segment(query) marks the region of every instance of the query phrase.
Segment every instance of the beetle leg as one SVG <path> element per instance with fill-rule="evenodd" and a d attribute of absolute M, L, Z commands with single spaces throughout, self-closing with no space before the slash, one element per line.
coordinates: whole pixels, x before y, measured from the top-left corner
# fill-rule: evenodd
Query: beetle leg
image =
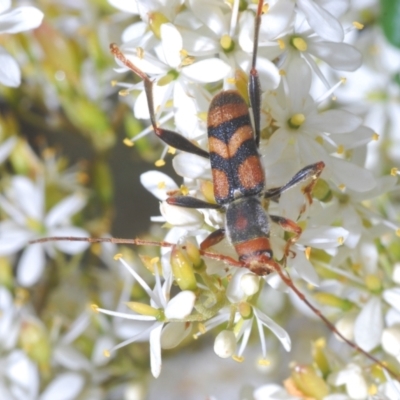
<path fill-rule="evenodd" d="M 180 207 L 192 208 L 201 209 L 217 209 L 221 208 L 221 206 L 217 204 L 207 202 L 197 198 L 189 196 L 174 196 L 167 198 L 167 200 L 166 200 L 168 204 Z"/>
<path fill-rule="evenodd" d="M 292 220 L 279 216 L 274 215 L 270 215 L 271 220 L 280 226 L 285 232 L 293 233 L 293 235 L 287 242 L 284 249 L 284 255 L 285 259 L 290 253 L 292 258 L 296 255 L 290 248 L 300 237 L 302 232 L 302 228 Z"/>
<path fill-rule="evenodd" d="M 176 132 L 164 129 L 157 126 L 155 115 L 153 96 L 153 81 L 143 71 L 138 68 L 129 60 L 125 56 L 116 44 L 111 44 L 110 47 L 111 53 L 123 63 L 127 67 L 131 70 L 144 81 L 145 90 L 148 106 L 150 118 L 155 134 L 168 145 L 179 150 L 200 156 L 205 158 L 209 158 L 208 152 L 200 148 L 184 137 Z"/>
<path fill-rule="evenodd" d="M 200 245 L 200 250 L 204 251 L 210 247 L 217 244 L 223 240 L 225 236 L 225 229 L 221 228 L 216 230 L 206 237 Z"/>
<path fill-rule="evenodd" d="M 299 171 L 291 178 L 289 182 L 284 185 L 280 187 L 274 188 L 267 190 L 264 194 L 264 198 L 269 199 L 277 199 L 284 192 L 294 186 L 298 184 L 307 180 L 311 179 L 311 182 L 302 189 L 309 203 L 312 204 L 312 199 L 311 194 L 316 182 L 322 171 L 325 166 L 323 161 L 317 163 L 309 165 L 305 167 Z"/>
<path fill-rule="evenodd" d="M 261 89 L 259 75 L 256 66 L 257 52 L 259 36 L 259 30 L 260 30 L 263 2 L 259 0 L 255 22 L 254 30 L 253 51 L 251 67 L 249 78 L 248 88 L 250 103 L 252 109 L 252 113 L 254 125 L 255 137 L 256 146 L 259 147 L 260 139 L 260 126 L 261 104 Z"/>

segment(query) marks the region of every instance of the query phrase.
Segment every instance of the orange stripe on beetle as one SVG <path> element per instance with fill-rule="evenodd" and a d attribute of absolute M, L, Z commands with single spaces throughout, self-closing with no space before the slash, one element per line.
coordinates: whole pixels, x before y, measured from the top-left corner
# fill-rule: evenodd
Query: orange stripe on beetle
<path fill-rule="evenodd" d="M 243 188 L 248 189 L 254 188 L 264 183 L 264 174 L 260 160 L 258 155 L 254 155 L 246 158 L 238 167 L 238 176 L 241 184 Z"/>
<path fill-rule="evenodd" d="M 215 96 L 210 105 L 208 113 L 208 127 L 217 127 L 221 124 L 232 119 L 238 118 L 249 114 L 248 106 L 244 100 L 241 96 L 237 91 L 232 90 L 223 92 Z"/>
<path fill-rule="evenodd" d="M 220 170 L 214 169 L 212 169 L 212 173 L 214 185 L 214 195 L 217 201 L 221 199 L 223 199 L 228 198 L 230 189 L 228 178 L 225 172 Z"/>
<path fill-rule="evenodd" d="M 239 259 L 242 259 L 248 257 L 250 258 L 262 252 L 271 252 L 271 246 L 268 238 L 264 237 L 259 237 L 243 242 L 234 244 L 235 249 L 239 256 Z"/>

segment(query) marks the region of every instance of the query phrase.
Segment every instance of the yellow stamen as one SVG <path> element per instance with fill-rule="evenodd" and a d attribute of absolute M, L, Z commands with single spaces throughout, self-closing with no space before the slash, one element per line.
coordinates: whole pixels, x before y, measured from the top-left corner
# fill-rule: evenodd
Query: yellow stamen
<path fill-rule="evenodd" d="M 281 39 L 279 39 L 277 40 L 279 48 L 282 50 L 284 50 L 286 46 L 284 41 Z"/>
<path fill-rule="evenodd" d="M 300 51 L 306 51 L 307 49 L 307 45 L 306 41 L 302 38 L 300 37 L 296 37 L 292 39 L 292 43 L 295 48 Z"/>
<path fill-rule="evenodd" d="M 165 165 L 165 161 L 162 159 L 160 159 L 156 161 L 155 164 L 156 167 L 161 167 Z"/>
<path fill-rule="evenodd" d="M 372 137 L 373 142 L 374 141 L 378 141 L 380 136 L 378 133 L 374 133 Z"/>
<path fill-rule="evenodd" d="M 181 185 L 180 188 L 180 193 L 181 191 L 182 195 L 187 196 L 189 194 L 189 190 L 188 187 L 184 186 L 186 185 Z"/>
<path fill-rule="evenodd" d="M 118 81 L 114 80 L 111 81 L 111 86 L 114 87 L 117 85 Z"/>
<path fill-rule="evenodd" d="M 342 245 L 344 242 L 344 238 L 343 237 L 339 237 L 337 240 L 340 245 Z"/>
<path fill-rule="evenodd" d="M 170 146 L 168 148 L 168 153 L 174 155 L 176 153 L 176 149 Z"/>
<path fill-rule="evenodd" d="M 337 148 L 337 154 L 343 154 L 344 152 L 344 147 L 343 145 L 339 145 Z"/>
<path fill-rule="evenodd" d="M 198 330 L 199 330 L 201 334 L 205 334 L 207 331 L 207 330 L 204 324 L 202 323 L 198 323 Z"/>
<path fill-rule="evenodd" d="M 124 90 L 120 90 L 118 93 L 121 97 L 125 97 L 129 95 L 129 90 L 123 89 Z"/>
<path fill-rule="evenodd" d="M 116 259 L 116 261 L 122 258 L 123 257 L 122 253 L 118 253 L 113 257 L 115 261 Z"/>
<path fill-rule="evenodd" d="M 236 79 L 232 77 L 228 78 L 227 79 L 227 83 L 234 85 L 236 84 Z"/>
<path fill-rule="evenodd" d="M 395 232 L 396 234 L 396 235 L 400 237 L 400 228 L 398 230 L 397 228 Z"/>
<path fill-rule="evenodd" d="M 261 366 L 268 366 L 272 363 L 268 360 L 266 359 L 260 359 L 259 361 L 258 359 L 258 364 Z"/>
<path fill-rule="evenodd" d="M 232 39 L 229 35 L 226 34 L 222 36 L 220 40 L 220 44 L 223 50 L 225 51 L 229 51 L 233 49 L 234 45 L 234 43 Z"/>
<path fill-rule="evenodd" d="M 352 25 L 356 28 L 356 29 L 361 30 L 364 28 L 364 24 L 361 23 L 357 21 L 353 21 Z"/>
<path fill-rule="evenodd" d="M 346 188 L 346 185 L 345 184 L 341 184 L 338 186 L 339 190 L 342 190 L 340 191 L 344 192 Z"/>
<path fill-rule="evenodd" d="M 232 358 L 235 361 L 239 363 L 242 363 L 244 361 L 244 357 L 242 356 L 233 355 Z"/>
<path fill-rule="evenodd" d="M 392 176 L 396 176 L 398 173 L 398 168 L 394 167 L 391 169 L 391 174 Z"/>
<path fill-rule="evenodd" d="M 181 66 L 187 66 L 193 64 L 195 61 L 195 57 L 191 56 L 188 56 L 184 58 L 181 62 Z"/>
<path fill-rule="evenodd" d="M 131 139 L 127 138 L 126 137 L 123 141 L 124 144 L 128 147 L 133 147 L 134 145 L 134 144 Z"/>
<path fill-rule="evenodd" d="M 160 260 L 160 258 L 158 257 L 153 257 L 150 261 L 151 264 L 157 264 Z"/>
<path fill-rule="evenodd" d="M 94 304 L 93 303 L 90 307 L 93 312 L 97 313 L 99 312 L 98 308 L 99 309 L 98 305 Z"/>
<path fill-rule="evenodd" d="M 165 181 L 161 181 L 157 183 L 157 188 L 160 189 L 164 189 L 166 186 Z"/>
<path fill-rule="evenodd" d="M 104 349 L 103 354 L 106 358 L 110 358 L 111 355 L 109 350 L 105 350 Z"/>
<path fill-rule="evenodd" d="M 143 59 L 144 55 L 144 49 L 141 47 L 137 47 L 136 50 L 137 56 L 139 59 Z"/>
<path fill-rule="evenodd" d="M 290 118 L 289 123 L 290 127 L 296 129 L 300 127 L 304 122 L 305 121 L 305 117 L 304 114 L 298 113 L 299 114 L 295 114 Z"/>
<path fill-rule="evenodd" d="M 315 346 L 322 349 L 326 347 L 326 339 L 324 337 L 320 337 L 322 338 L 317 339 L 314 343 Z"/>
<path fill-rule="evenodd" d="M 310 258 L 311 251 L 311 247 L 306 247 L 305 252 L 306 259 L 309 260 Z"/>
<path fill-rule="evenodd" d="M 376 394 L 378 390 L 377 391 L 377 386 L 375 384 L 371 384 L 368 389 L 369 396 L 370 395 L 372 396 Z"/>

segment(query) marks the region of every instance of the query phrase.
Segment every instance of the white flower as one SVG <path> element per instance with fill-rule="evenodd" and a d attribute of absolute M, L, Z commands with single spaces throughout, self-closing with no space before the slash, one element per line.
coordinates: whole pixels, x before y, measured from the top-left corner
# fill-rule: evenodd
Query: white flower
<path fill-rule="evenodd" d="M 191 331 L 191 326 L 185 322 L 185 318 L 189 316 L 193 309 L 196 298 L 195 294 L 188 290 L 182 291 L 170 300 L 170 291 L 172 282 L 169 278 L 161 285 L 157 264 L 154 268 L 155 274 L 155 286 L 153 290 L 146 283 L 120 256 L 118 259 L 127 270 L 137 281 L 147 293 L 150 299 L 150 306 L 133 304 L 127 303 L 134 312 L 130 313 L 126 313 L 110 311 L 99 308 L 97 310 L 105 314 L 130 320 L 139 321 L 148 321 L 151 325 L 140 326 L 132 337 L 117 345 L 110 349 L 107 353 L 113 352 L 120 348 L 137 341 L 149 340 L 150 346 L 150 352 L 151 370 L 154 377 L 158 377 L 161 371 L 161 348 L 172 348 L 177 346 Z M 141 314 L 136 312 L 136 310 L 144 310 Z"/>
<path fill-rule="evenodd" d="M 352 162 L 330 155 L 332 141 L 332 135 L 346 135 L 358 130 L 361 126 L 362 121 L 360 117 L 343 110 L 329 110 L 319 113 L 318 104 L 311 97 L 309 93 L 311 85 L 311 71 L 303 59 L 297 59 L 292 61 L 288 67 L 285 78 L 286 84 L 281 84 L 277 92 L 270 93 L 266 98 L 268 107 L 278 129 L 274 133 L 266 146 L 261 149 L 262 156 L 270 165 L 279 160 L 298 160 L 296 168 L 292 173 L 304 166 L 314 162 L 324 161 L 325 165 L 323 175 L 327 175 L 339 186 L 344 186 L 360 192 L 371 190 L 375 185 L 373 174 Z M 319 137 L 323 138 L 321 146 L 315 139 Z M 290 175 L 284 180 L 288 181 Z"/>
<path fill-rule="evenodd" d="M 366 381 L 363 375 L 361 367 L 355 364 L 349 364 L 346 368 L 336 373 L 330 375 L 328 381 L 335 386 L 345 385 L 347 393 L 350 399 L 357 400 L 362 400 L 367 399 L 368 395 L 368 386 Z"/>
<path fill-rule="evenodd" d="M 0 222 L 1 239 L 0 244 L 0 255 L 12 255 L 24 248 L 30 240 L 46 236 L 88 236 L 87 232 L 80 228 L 72 226 L 70 221 L 71 217 L 85 206 L 86 201 L 82 195 L 76 194 L 67 197 L 57 204 L 46 214 L 45 209 L 44 182 L 40 180 L 36 183 L 23 176 L 16 176 L 11 180 L 11 185 L 4 195 L 0 195 L 0 207 L 9 218 Z M 76 254 L 86 249 L 89 243 L 83 242 L 56 241 L 52 243 L 30 245 L 23 252 L 19 260 L 17 268 L 17 281 L 24 286 L 31 286 L 39 280 L 45 265 L 45 254 L 54 257 L 57 249 L 68 254 Z"/>
<path fill-rule="evenodd" d="M 41 24 L 43 17 L 43 13 L 35 7 L 20 7 L 10 10 L 11 4 L 11 0 L 0 0 L 0 34 L 13 34 L 37 28 Z M 21 75 L 19 67 L 15 60 L 4 48 L 0 47 L 0 83 L 6 86 L 15 87 L 19 86 L 21 81 Z"/>
<path fill-rule="evenodd" d="M 235 335 L 232 331 L 228 330 L 222 330 L 217 336 L 214 341 L 214 351 L 219 357 L 223 358 L 227 358 L 233 356 L 236 350 L 236 339 Z"/>

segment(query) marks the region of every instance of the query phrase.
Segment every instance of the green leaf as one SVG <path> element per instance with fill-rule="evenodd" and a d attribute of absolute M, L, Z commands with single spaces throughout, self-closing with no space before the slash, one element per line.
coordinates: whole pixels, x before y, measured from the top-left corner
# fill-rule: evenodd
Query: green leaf
<path fill-rule="evenodd" d="M 400 0 L 380 0 L 381 8 L 381 15 L 380 22 L 384 33 L 388 41 L 393 45 L 400 48 Z"/>

